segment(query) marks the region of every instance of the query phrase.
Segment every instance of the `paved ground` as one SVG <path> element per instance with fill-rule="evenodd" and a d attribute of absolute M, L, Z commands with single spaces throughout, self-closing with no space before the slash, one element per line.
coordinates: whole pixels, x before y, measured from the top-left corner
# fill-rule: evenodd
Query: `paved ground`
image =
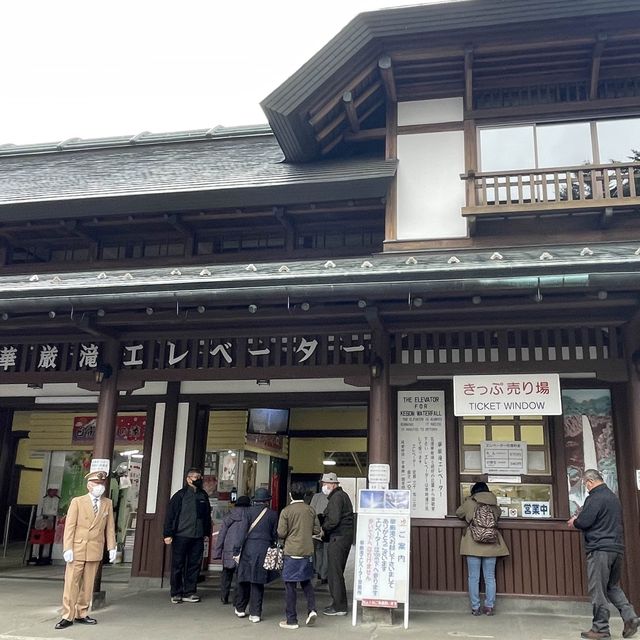
<path fill-rule="evenodd" d="M 200 638 L 233 636 L 234 640 L 255 639 L 258 633 L 263 640 L 279 638 L 288 633 L 326 639 L 345 636 L 353 640 L 397 638 L 399 634 L 408 639 L 427 637 L 431 640 L 449 640 L 453 638 L 476 638 L 480 640 L 558 640 L 579 639 L 580 630 L 589 628 L 588 604 L 501 598 L 498 602 L 498 613 L 494 618 L 469 616 L 466 596 L 413 597 L 410 609 L 409 630 L 403 630 L 401 614 L 397 614 L 394 627 L 359 621 L 356 627 L 351 627 L 351 617 L 321 617 L 315 627 L 289 631 L 279 629 L 277 622 L 282 619 L 284 595 L 281 583 L 276 583 L 267 589 L 262 623 L 254 624 L 234 616 L 232 608 L 218 602 L 218 577 L 210 577 L 200 588 L 202 603 L 171 605 L 167 589 L 132 590 L 126 581 L 127 570 L 112 566 L 105 570 L 103 586 L 107 592 L 108 606 L 94 614 L 100 623 L 94 627 L 77 625 L 58 632 L 53 628 L 59 617 L 58 612 L 62 590 L 62 567 L 5 568 L 0 573 L 0 640 L 23 640 L 55 638 L 59 640 L 86 638 L 93 640 L 135 639 L 172 640 L 176 638 Z M 319 607 L 329 604 L 328 590 L 321 588 L 317 593 Z M 622 624 L 618 617 L 611 626 L 614 637 L 621 637 Z"/>

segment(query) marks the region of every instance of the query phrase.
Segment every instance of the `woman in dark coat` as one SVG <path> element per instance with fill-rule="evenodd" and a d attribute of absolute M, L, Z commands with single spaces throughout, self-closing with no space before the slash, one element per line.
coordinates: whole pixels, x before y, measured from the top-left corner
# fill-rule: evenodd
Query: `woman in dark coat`
<path fill-rule="evenodd" d="M 237 571 L 237 587 L 235 601 L 235 615 L 245 618 L 247 605 L 249 605 L 249 620 L 255 623 L 260 622 L 262 613 L 262 605 L 264 593 L 264 585 L 277 577 L 277 572 L 266 571 L 263 567 L 264 561 L 268 548 L 276 543 L 277 537 L 278 514 L 269 507 L 271 496 L 266 488 L 257 488 L 252 505 L 247 511 L 246 526 L 246 533 Z"/>
<path fill-rule="evenodd" d="M 228 604 L 233 576 L 237 567 L 234 557 L 239 555 L 247 528 L 245 523 L 247 518 L 247 508 L 251 506 L 251 502 L 249 496 L 240 496 L 235 503 L 235 507 L 224 517 L 221 529 L 218 533 L 216 544 L 214 548 L 213 558 L 218 559 L 222 558 L 221 592 L 220 596 L 222 604 Z"/>

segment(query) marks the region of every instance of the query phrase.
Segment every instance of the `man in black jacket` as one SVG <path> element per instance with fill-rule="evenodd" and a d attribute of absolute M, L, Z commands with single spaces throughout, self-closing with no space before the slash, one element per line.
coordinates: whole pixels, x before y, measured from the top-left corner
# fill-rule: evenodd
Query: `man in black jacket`
<path fill-rule="evenodd" d="M 592 629 L 582 632 L 580 637 L 590 640 L 602 640 L 610 638 L 608 602 L 611 602 L 619 611 L 624 621 L 623 638 L 630 638 L 635 635 L 640 625 L 640 621 L 620 585 L 624 548 L 622 521 L 622 509 L 619 499 L 605 484 L 602 476 L 597 470 L 589 469 L 583 473 L 583 482 L 589 494 L 581 511 L 570 519 L 567 524 L 583 532 L 587 562 L 588 590 L 592 601 L 593 611 Z"/>
<path fill-rule="evenodd" d="M 341 489 L 336 473 L 325 473 L 321 479 L 323 493 L 328 496 L 328 504 L 321 519 L 321 524 L 324 539 L 328 541 L 327 557 L 328 563 L 327 577 L 330 594 L 332 598 L 332 604 L 323 610 L 324 615 L 346 615 L 348 607 L 344 571 L 353 540 L 354 528 L 354 519 L 353 508 L 350 497 Z"/>
<path fill-rule="evenodd" d="M 192 468 L 186 474 L 186 486 L 173 495 L 168 506 L 164 527 L 164 543 L 172 546 L 171 574 L 170 578 L 171 590 L 171 602 L 177 604 L 183 602 L 195 603 L 200 601 L 197 591 L 197 581 L 202 561 L 205 538 L 211 536 L 211 509 L 207 493 L 202 488 L 202 476 L 200 470 Z"/>

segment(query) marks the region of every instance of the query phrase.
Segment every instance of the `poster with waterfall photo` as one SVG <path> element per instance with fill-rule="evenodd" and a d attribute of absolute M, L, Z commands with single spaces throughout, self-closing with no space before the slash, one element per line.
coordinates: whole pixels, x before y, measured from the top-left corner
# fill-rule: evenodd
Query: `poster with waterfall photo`
<path fill-rule="evenodd" d="M 610 393 L 609 389 L 565 389 L 562 393 L 564 436 L 570 511 L 572 515 L 582 506 L 587 496 L 587 491 L 582 485 L 582 475 L 585 469 L 593 468 L 599 470 L 610 489 L 618 493 L 618 484 Z"/>

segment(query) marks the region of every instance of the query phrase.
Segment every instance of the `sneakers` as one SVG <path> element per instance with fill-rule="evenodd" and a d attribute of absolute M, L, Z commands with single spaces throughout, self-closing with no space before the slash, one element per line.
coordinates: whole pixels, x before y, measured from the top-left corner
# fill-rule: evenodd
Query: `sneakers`
<path fill-rule="evenodd" d="M 482 615 L 482 610 L 479 608 L 475 609 L 473 609 L 472 608 L 471 613 L 473 616 L 478 616 Z"/>
<path fill-rule="evenodd" d="M 195 603 L 200 603 L 201 599 L 198 595 L 194 594 L 189 595 L 181 597 L 183 602 Z"/>
<path fill-rule="evenodd" d="M 333 606 L 329 606 L 324 609 L 323 612 L 324 615 L 333 616 L 343 616 L 347 615 L 347 611 L 340 611 L 336 610 Z"/>
<path fill-rule="evenodd" d="M 249 621 L 253 623 L 259 623 L 261 620 L 260 616 L 252 615 L 249 616 Z"/>
<path fill-rule="evenodd" d="M 182 597 L 178 596 L 172 596 L 171 599 L 171 603 L 176 604 L 178 604 L 182 602 Z"/>
<path fill-rule="evenodd" d="M 310 611 L 307 617 L 305 622 L 306 626 L 311 626 L 315 625 L 317 617 L 317 612 L 315 611 Z"/>
<path fill-rule="evenodd" d="M 624 639 L 634 637 L 640 626 L 640 617 L 636 617 L 626 622 L 625 621 L 622 635 Z"/>
<path fill-rule="evenodd" d="M 581 632 L 581 638 L 584 638 L 586 640 L 607 640 L 611 637 L 609 632 L 597 632 L 592 629 L 587 631 Z"/>
<path fill-rule="evenodd" d="M 494 609 L 494 607 L 484 607 L 484 613 L 488 616 L 493 616 L 495 612 Z"/>
<path fill-rule="evenodd" d="M 234 609 L 234 613 L 237 617 L 242 618 L 246 617 L 246 615 L 245 611 L 239 611 L 238 609 Z"/>
<path fill-rule="evenodd" d="M 285 620 L 279 622 L 279 627 L 285 629 L 290 629 L 294 630 L 299 628 L 299 627 L 298 623 L 289 623 Z"/>

